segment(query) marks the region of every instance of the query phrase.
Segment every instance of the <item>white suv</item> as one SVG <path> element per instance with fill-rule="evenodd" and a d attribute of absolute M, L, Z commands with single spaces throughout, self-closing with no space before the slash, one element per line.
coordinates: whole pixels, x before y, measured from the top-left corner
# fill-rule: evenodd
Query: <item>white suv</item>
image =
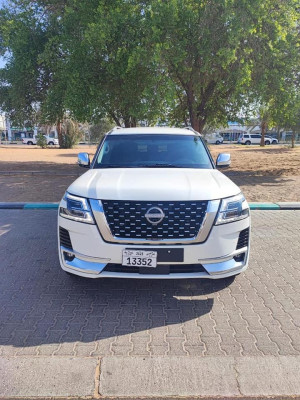
<path fill-rule="evenodd" d="M 249 145 L 254 144 L 260 144 L 261 140 L 261 134 L 240 134 L 239 138 L 238 139 L 238 143 L 241 144 Z M 265 135 L 265 139 L 264 141 L 265 145 L 276 144 L 278 144 L 278 140 L 269 135 Z"/>
<path fill-rule="evenodd" d="M 247 268 L 249 253 L 249 234 L 250 226 L 249 207 L 239 188 L 215 167 L 230 166 L 230 154 L 219 154 L 215 165 L 204 142 L 199 134 L 186 129 L 156 128 L 124 128 L 111 130 L 102 140 L 91 163 L 87 153 L 80 153 L 78 163 L 89 170 L 70 185 L 59 205 L 58 226 L 58 248 L 61 268 L 68 273 L 94 278 L 110 277 L 129 278 L 205 278 L 216 279 L 238 274 Z"/>
<path fill-rule="evenodd" d="M 46 138 L 47 144 L 49 146 L 58 145 L 59 143 L 58 139 L 56 138 L 51 137 L 46 135 L 42 135 Z M 23 144 L 32 145 L 36 145 L 37 143 L 37 138 L 36 136 L 32 138 L 23 138 L 22 140 Z"/>

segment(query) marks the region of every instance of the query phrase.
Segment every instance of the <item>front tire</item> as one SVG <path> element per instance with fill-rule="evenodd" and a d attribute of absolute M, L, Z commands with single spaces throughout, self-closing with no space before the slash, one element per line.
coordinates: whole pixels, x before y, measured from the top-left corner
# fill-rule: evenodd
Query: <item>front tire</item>
<path fill-rule="evenodd" d="M 251 141 L 247 140 L 245 143 L 245 145 L 251 145 Z"/>
<path fill-rule="evenodd" d="M 51 141 L 47 144 L 50 146 L 54 146 L 54 142 Z"/>
<path fill-rule="evenodd" d="M 27 144 L 28 145 L 33 145 L 33 142 L 32 141 L 28 141 Z"/>
<path fill-rule="evenodd" d="M 220 143 L 220 141 L 218 139 L 216 142 L 216 145 L 219 145 Z"/>

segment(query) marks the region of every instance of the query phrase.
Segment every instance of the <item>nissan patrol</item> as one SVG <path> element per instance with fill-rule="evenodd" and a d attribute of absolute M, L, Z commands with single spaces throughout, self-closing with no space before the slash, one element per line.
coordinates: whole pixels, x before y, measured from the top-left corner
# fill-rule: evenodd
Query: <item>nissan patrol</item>
<path fill-rule="evenodd" d="M 200 134 L 187 129 L 154 127 L 156 128 L 127 128 L 114 129 L 104 136 L 91 163 L 87 153 L 79 153 L 78 163 L 89 170 L 70 185 L 59 205 L 58 222 L 58 250 L 61 267 L 66 272 L 84 277 L 99 278 L 109 277 L 128 278 L 223 278 L 238 274 L 247 268 L 249 253 L 249 236 L 250 224 L 249 207 L 240 189 L 217 169 L 230 166 L 230 154 L 219 154 L 215 164 Z"/>

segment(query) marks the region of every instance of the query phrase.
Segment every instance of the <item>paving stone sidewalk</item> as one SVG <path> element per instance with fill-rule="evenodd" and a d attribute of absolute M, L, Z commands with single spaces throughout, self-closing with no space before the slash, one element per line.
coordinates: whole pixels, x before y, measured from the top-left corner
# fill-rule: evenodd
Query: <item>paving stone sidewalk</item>
<path fill-rule="evenodd" d="M 219 280 L 150 281 L 118 280 L 92 280 L 70 277 L 60 270 L 56 246 L 56 210 L 0 210 L 0 357 L 70 357 L 74 358 L 129 357 L 139 356 L 148 357 L 180 356 L 184 358 L 205 357 L 237 357 L 296 356 L 297 361 L 300 353 L 300 211 L 252 211 L 253 227 L 249 270 L 235 279 Z"/>

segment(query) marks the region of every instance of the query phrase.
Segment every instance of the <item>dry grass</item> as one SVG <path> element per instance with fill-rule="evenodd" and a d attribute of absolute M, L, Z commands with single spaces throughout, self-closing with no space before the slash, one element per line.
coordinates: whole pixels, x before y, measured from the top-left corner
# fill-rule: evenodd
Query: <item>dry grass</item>
<path fill-rule="evenodd" d="M 95 146 L 82 146 L 76 149 L 60 149 L 56 148 L 42 149 L 32 146 L 0 146 L 0 201 L 59 201 L 68 185 L 79 175 L 85 171 L 76 165 L 78 151 L 87 151 L 92 157 L 96 149 Z M 249 201 L 300 201 L 300 146 L 293 149 L 280 145 L 261 148 L 257 146 L 223 145 L 216 146 L 212 145 L 210 149 L 215 160 L 219 152 L 227 152 L 231 154 L 232 162 L 230 169 L 224 169 L 224 173 L 240 186 Z"/>

